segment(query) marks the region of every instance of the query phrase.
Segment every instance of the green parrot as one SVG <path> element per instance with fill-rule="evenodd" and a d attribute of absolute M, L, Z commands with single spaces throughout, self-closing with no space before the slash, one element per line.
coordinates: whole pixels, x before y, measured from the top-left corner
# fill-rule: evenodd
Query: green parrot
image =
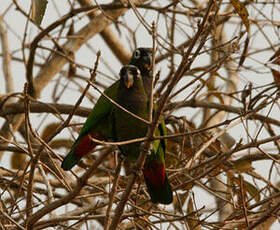
<path fill-rule="evenodd" d="M 92 141 L 91 137 L 100 140 L 108 140 L 113 139 L 112 123 L 111 116 L 113 105 L 110 101 L 101 95 L 91 112 L 80 132 L 78 137 L 75 141 L 66 157 L 64 159 L 61 166 L 64 170 L 70 170 L 78 163 L 81 158 L 91 152 L 96 147 L 97 143 Z M 138 48 L 133 52 L 130 64 L 134 65 L 140 70 L 143 80 L 145 90 L 147 95 L 150 95 L 151 89 L 152 76 L 151 72 L 152 60 L 152 50 L 149 48 Z M 114 100 L 116 100 L 117 91 L 119 86 L 120 81 L 118 80 L 108 88 L 104 92 L 107 96 Z"/>
<path fill-rule="evenodd" d="M 153 203 L 170 204 L 173 199 L 172 190 L 165 172 L 165 158 L 166 144 L 165 140 L 158 140 L 152 142 L 151 153 L 147 157 L 143 168 L 143 172 L 146 184 Z M 145 89 L 141 74 L 137 67 L 132 65 L 125 65 L 120 72 L 120 83 L 118 89 L 116 101 L 119 104 L 129 111 L 142 118 L 147 120 L 149 116 L 149 101 Z M 115 138 L 116 141 L 124 141 L 142 137 L 146 135 L 148 128 L 147 124 L 132 116 L 115 105 L 112 114 L 113 118 Z M 140 153 L 140 142 L 135 143 L 120 145 L 119 148 L 124 156 L 125 155 L 129 161 L 135 162 L 138 158 Z M 164 123 L 161 123 L 156 131 L 156 135 L 164 135 L 166 134 Z"/>

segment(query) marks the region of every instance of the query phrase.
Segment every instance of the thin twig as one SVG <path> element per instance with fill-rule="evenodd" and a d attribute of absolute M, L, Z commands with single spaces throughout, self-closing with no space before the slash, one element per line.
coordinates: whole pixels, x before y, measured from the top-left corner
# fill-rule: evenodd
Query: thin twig
<path fill-rule="evenodd" d="M 48 205 L 47 205 L 40 209 L 27 219 L 27 229 L 31 229 L 36 222 L 44 216 L 51 212 L 59 207 L 68 203 L 78 195 L 82 189 L 87 183 L 88 180 L 97 169 L 99 165 L 100 165 L 110 152 L 105 152 L 97 158 L 93 165 L 90 168 L 84 175 L 77 180 L 77 184 L 71 192 L 67 195 L 60 199 L 53 202 Z"/>
<path fill-rule="evenodd" d="M 122 164 L 122 158 L 118 163 L 118 164 L 115 171 L 115 176 L 113 182 L 113 186 L 109 196 L 109 202 L 106 213 L 106 221 L 104 227 L 105 230 L 108 230 L 111 222 L 111 212 L 112 206 L 114 202 L 114 198 L 117 190 L 118 183 L 120 176 L 120 172 Z"/>

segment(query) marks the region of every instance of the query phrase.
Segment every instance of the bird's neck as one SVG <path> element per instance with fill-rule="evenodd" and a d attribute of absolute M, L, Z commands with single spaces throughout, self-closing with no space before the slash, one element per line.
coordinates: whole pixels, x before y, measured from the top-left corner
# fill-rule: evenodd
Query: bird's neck
<path fill-rule="evenodd" d="M 139 90 L 131 89 L 125 89 L 120 92 L 118 99 L 119 104 L 128 110 L 133 113 L 138 113 L 145 110 L 147 106 L 147 98 L 146 94 Z"/>
<path fill-rule="evenodd" d="M 145 92 L 148 98 L 150 98 L 150 94 L 152 90 L 152 72 L 148 70 L 144 69 L 146 70 L 141 72 L 141 73 L 143 81 Z"/>

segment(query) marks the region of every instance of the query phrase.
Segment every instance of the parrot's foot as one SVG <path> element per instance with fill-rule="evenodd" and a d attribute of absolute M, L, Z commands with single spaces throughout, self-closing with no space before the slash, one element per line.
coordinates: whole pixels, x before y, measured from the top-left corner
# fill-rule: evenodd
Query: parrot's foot
<path fill-rule="evenodd" d="M 119 152 L 118 155 L 118 159 L 121 163 L 126 157 L 122 152 Z"/>
<path fill-rule="evenodd" d="M 139 173 L 137 169 L 137 164 L 135 163 L 131 165 L 131 170 L 130 168 L 132 175 L 133 173 L 136 177 Z"/>
<path fill-rule="evenodd" d="M 140 152 L 146 152 L 148 156 L 149 155 L 150 155 L 152 151 L 152 145 L 149 146 L 149 149 L 147 149 L 147 147 L 145 143 L 146 142 L 142 142 L 140 145 L 139 150 L 140 148 Z"/>

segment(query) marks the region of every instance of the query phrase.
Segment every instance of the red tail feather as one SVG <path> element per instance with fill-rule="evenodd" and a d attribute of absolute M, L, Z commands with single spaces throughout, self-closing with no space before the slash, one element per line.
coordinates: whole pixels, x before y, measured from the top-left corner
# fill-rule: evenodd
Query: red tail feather
<path fill-rule="evenodd" d="M 153 186 L 158 189 L 163 187 L 165 183 L 165 168 L 162 162 L 156 161 L 152 161 L 150 162 L 145 164 L 143 171 L 143 173 L 146 179 L 150 180 L 149 181 L 152 185 Z"/>
<path fill-rule="evenodd" d="M 99 139 L 99 140 L 103 138 L 100 138 L 100 135 L 99 135 L 92 133 L 83 137 L 81 141 L 79 143 L 75 150 L 75 154 L 80 158 L 84 156 L 93 150 L 93 149 L 99 144 L 95 142 L 89 137 L 91 136 L 92 138 Z"/>

